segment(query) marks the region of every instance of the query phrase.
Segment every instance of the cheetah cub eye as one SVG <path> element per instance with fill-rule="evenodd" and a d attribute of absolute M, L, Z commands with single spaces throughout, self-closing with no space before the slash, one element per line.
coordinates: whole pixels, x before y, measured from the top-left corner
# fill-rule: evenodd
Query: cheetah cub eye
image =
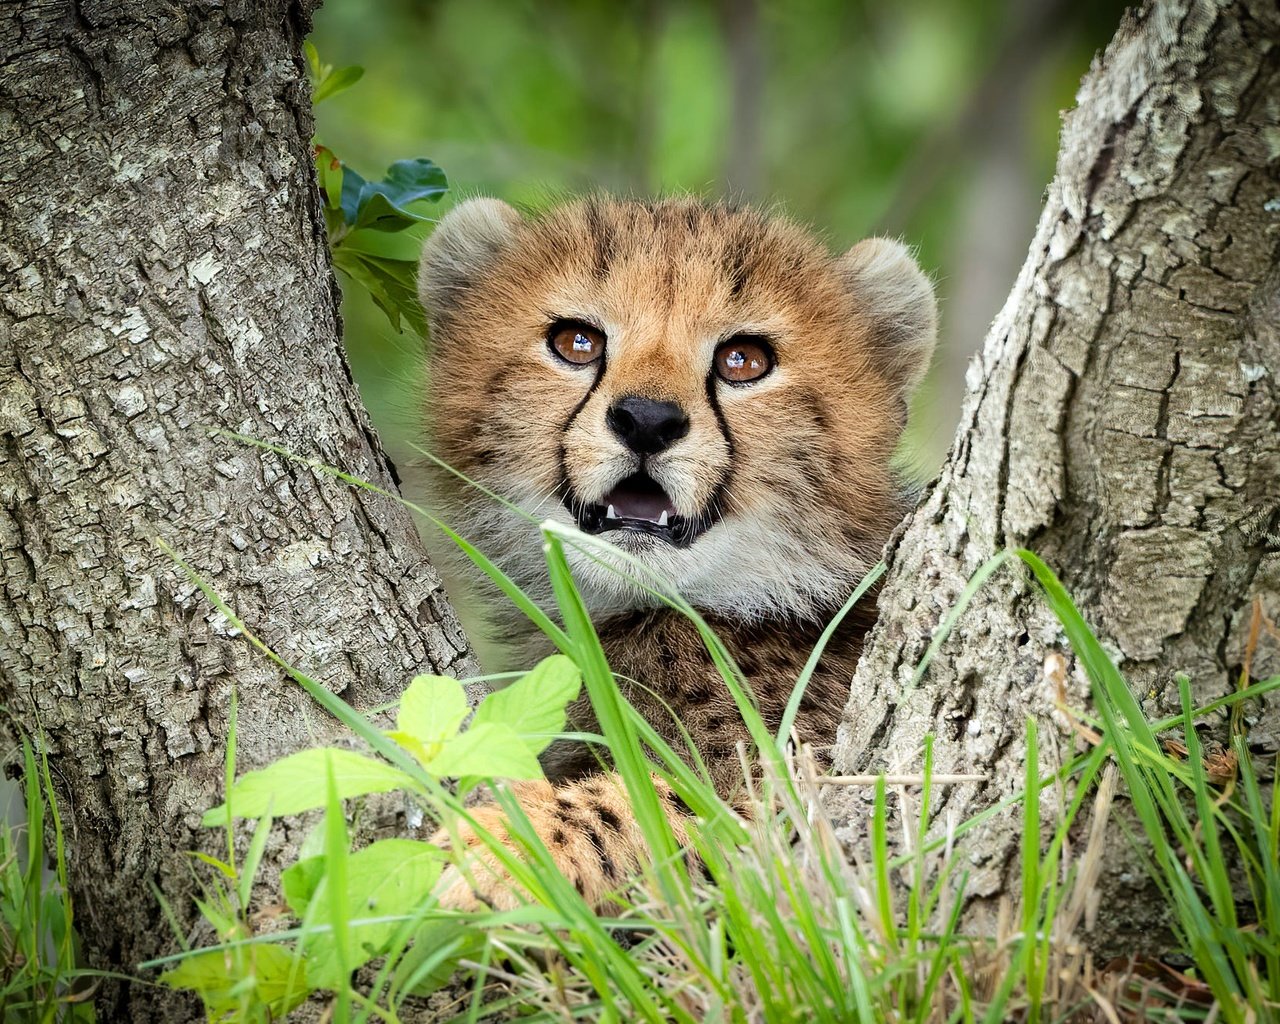
<path fill-rule="evenodd" d="M 548 332 L 548 345 L 552 352 L 563 361 L 577 367 L 587 366 L 598 361 L 604 353 L 606 339 L 604 334 L 596 328 L 576 321 L 561 321 L 554 322 Z"/>
<path fill-rule="evenodd" d="M 713 362 L 716 375 L 729 384 L 747 384 L 763 378 L 772 370 L 774 363 L 773 348 L 766 339 L 749 335 L 738 335 L 721 344 L 716 350 Z"/>

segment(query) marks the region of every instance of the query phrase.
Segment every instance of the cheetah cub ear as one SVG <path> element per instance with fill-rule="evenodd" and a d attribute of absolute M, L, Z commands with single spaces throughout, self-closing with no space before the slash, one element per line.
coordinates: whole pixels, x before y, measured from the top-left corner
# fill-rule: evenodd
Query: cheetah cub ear
<path fill-rule="evenodd" d="M 838 266 L 858 310 L 869 322 L 868 338 L 885 373 L 897 387 L 901 398 L 905 401 L 925 377 L 935 344 L 937 328 L 937 304 L 932 284 L 905 245 L 893 239 L 871 238 L 856 244 L 839 259 Z"/>
<path fill-rule="evenodd" d="M 419 296 L 431 320 L 447 313 L 461 295 L 503 250 L 512 243 L 521 220 L 520 216 L 510 205 L 493 198 L 481 197 L 467 200 L 450 211 L 440 222 L 425 243 L 420 262 L 418 278 Z"/>

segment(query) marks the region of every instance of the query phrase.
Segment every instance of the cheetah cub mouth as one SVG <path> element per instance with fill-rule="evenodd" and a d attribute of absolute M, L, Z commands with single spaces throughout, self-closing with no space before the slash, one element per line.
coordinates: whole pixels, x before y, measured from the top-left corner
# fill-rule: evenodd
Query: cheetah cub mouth
<path fill-rule="evenodd" d="M 690 517 L 679 515 L 672 500 L 660 483 L 642 470 L 625 477 L 603 496 L 599 503 L 581 501 L 569 496 L 565 502 L 579 529 L 588 534 L 599 534 L 616 530 L 652 535 L 677 547 L 687 547 L 713 525 L 717 518 L 713 515 Z"/>

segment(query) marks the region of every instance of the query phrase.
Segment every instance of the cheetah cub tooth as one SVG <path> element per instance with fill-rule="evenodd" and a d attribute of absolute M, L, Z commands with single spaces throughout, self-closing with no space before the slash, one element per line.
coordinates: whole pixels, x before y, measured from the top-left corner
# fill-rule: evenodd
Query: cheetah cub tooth
<path fill-rule="evenodd" d="M 615 510 L 614 506 L 610 504 L 607 509 L 606 517 L 613 519 L 619 518 Z"/>
<path fill-rule="evenodd" d="M 668 525 L 668 511 L 663 510 L 656 524 L 661 527 Z"/>

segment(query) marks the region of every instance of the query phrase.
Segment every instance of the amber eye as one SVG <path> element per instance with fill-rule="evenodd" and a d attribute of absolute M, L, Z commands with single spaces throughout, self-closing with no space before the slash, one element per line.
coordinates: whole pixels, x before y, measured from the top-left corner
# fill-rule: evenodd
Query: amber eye
<path fill-rule="evenodd" d="M 597 329 L 581 323 L 560 321 L 553 325 L 548 333 L 548 343 L 553 352 L 568 363 L 581 366 L 596 362 L 604 353 L 606 339 L 603 333 Z"/>
<path fill-rule="evenodd" d="M 737 384 L 753 382 L 767 375 L 774 364 L 772 347 L 763 339 L 743 335 L 733 338 L 719 346 L 714 355 L 714 365 L 717 375 L 726 382 Z"/>

